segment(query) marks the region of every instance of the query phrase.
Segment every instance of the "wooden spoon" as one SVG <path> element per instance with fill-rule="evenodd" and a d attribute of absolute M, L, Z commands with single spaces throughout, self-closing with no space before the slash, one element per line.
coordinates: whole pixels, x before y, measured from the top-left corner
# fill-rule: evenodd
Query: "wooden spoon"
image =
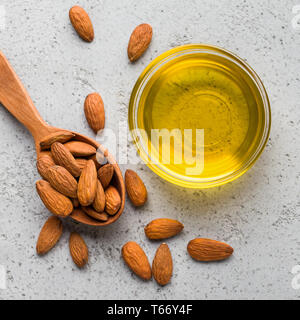
<path fill-rule="evenodd" d="M 0 50 L 0 101 L 7 110 L 20 122 L 29 130 L 33 137 L 35 142 L 37 157 L 41 155 L 40 141 L 49 134 L 63 130 L 48 125 L 41 117 L 34 105 L 30 97 L 16 74 L 6 58 Z M 96 221 L 88 216 L 80 209 L 75 209 L 71 216 L 75 220 L 84 224 L 96 226 L 101 226 L 108 225 L 114 222 L 119 218 L 123 211 L 125 202 L 125 186 L 122 174 L 118 165 L 113 157 L 102 145 L 91 139 L 78 133 L 72 132 L 75 136 L 74 139 L 88 143 L 97 148 L 99 153 L 101 153 L 106 157 L 108 162 L 114 166 L 114 176 L 112 182 L 119 191 L 121 198 L 121 206 L 118 212 L 107 221 L 105 222 Z"/>

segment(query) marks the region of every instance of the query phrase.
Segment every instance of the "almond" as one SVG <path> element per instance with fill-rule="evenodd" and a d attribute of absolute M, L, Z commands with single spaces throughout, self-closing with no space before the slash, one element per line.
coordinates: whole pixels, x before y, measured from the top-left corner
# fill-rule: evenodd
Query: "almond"
<path fill-rule="evenodd" d="M 51 186 L 49 182 L 42 180 L 36 182 L 36 185 L 37 191 L 41 199 L 48 210 L 54 214 L 58 216 L 65 217 L 69 215 L 70 215 L 73 210 L 73 205 L 70 199 L 58 192 L 54 189 Z"/>
<path fill-rule="evenodd" d="M 144 230 L 147 237 L 154 240 L 170 238 L 176 235 L 182 231 L 184 227 L 183 224 L 176 220 L 170 219 L 163 218 L 159 219 L 156 219 L 151 222 L 146 226 Z"/>
<path fill-rule="evenodd" d="M 96 148 L 92 146 L 89 144 L 79 141 L 70 141 L 64 144 L 64 146 L 71 152 L 73 156 L 77 157 L 81 157 L 90 156 L 96 153 Z"/>
<path fill-rule="evenodd" d="M 88 42 L 92 42 L 94 38 L 94 31 L 93 26 L 88 14 L 87 13 L 84 9 L 78 6 L 73 6 L 69 11 L 69 17 L 72 24 L 78 35 L 84 40 Z"/>
<path fill-rule="evenodd" d="M 41 255 L 45 254 L 53 248 L 59 240 L 62 234 L 63 229 L 61 220 L 54 216 L 50 216 L 42 228 L 39 235 L 36 246 L 36 250 L 39 255 Z"/>
<path fill-rule="evenodd" d="M 192 240 L 188 243 L 187 250 L 191 257 L 199 261 L 216 261 L 223 260 L 231 256 L 234 251 L 232 247 L 225 243 L 214 240 L 201 238 L 197 238 Z"/>
<path fill-rule="evenodd" d="M 43 138 L 40 142 L 40 146 L 42 150 L 49 149 L 54 142 L 57 142 L 64 143 L 68 141 L 74 137 L 76 135 L 68 131 L 59 131 L 54 133 L 53 133 Z"/>
<path fill-rule="evenodd" d="M 146 50 L 149 46 L 152 38 L 152 27 L 148 24 L 142 24 L 138 26 L 137 26 L 132 33 L 130 38 L 127 51 L 128 53 L 128 57 L 131 62 L 133 62 L 139 59 L 140 57 Z"/>
<path fill-rule="evenodd" d="M 43 178 L 47 180 L 47 172 L 49 168 L 55 165 L 55 163 L 51 155 L 47 155 L 47 154 L 38 158 L 37 163 L 37 169 L 39 173 Z"/>
<path fill-rule="evenodd" d="M 105 193 L 105 197 L 106 203 L 105 210 L 109 215 L 113 215 L 116 214 L 119 209 L 121 205 L 121 198 L 117 189 L 113 186 L 109 186 L 106 190 Z"/>
<path fill-rule="evenodd" d="M 128 196 L 132 203 L 136 206 L 140 206 L 144 205 L 147 200 L 147 190 L 143 182 L 136 172 L 132 170 L 126 170 L 125 175 L 125 184 Z"/>
<path fill-rule="evenodd" d="M 81 268 L 85 266 L 88 261 L 88 249 L 86 244 L 82 237 L 77 233 L 73 232 L 72 232 L 70 236 L 69 243 L 69 247 L 71 256 L 74 262 L 77 266 Z"/>
<path fill-rule="evenodd" d="M 56 142 L 52 144 L 51 149 L 52 156 L 56 164 L 61 166 L 67 169 L 74 177 L 78 177 L 80 175 L 81 171 L 75 159 L 68 149 L 62 144 L 57 142 Z"/>
<path fill-rule="evenodd" d="M 83 168 L 86 166 L 88 160 L 86 159 L 81 158 L 77 158 L 76 160 L 77 164 L 79 167 L 82 173 Z"/>
<path fill-rule="evenodd" d="M 64 195 L 73 198 L 77 198 L 77 185 L 78 185 L 76 180 L 64 167 L 58 166 L 53 166 L 47 170 L 47 179 L 48 181 L 54 189 L 58 191 Z"/>
<path fill-rule="evenodd" d="M 94 208 L 88 207 L 82 207 L 82 210 L 89 216 L 97 220 L 105 222 L 108 221 L 109 217 L 107 213 L 103 212 L 98 212 L 93 209 Z"/>
<path fill-rule="evenodd" d="M 173 265 L 172 256 L 169 248 L 167 244 L 163 243 L 159 247 L 156 252 L 156 254 L 152 264 L 152 272 L 153 276 L 157 282 L 159 284 L 163 286 L 167 284 L 170 280 L 172 276 L 173 270 Z"/>
<path fill-rule="evenodd" d="M 92 93 L 87 96 L 85 100 L 84 107 L 85 115 L 90 127 L 92 128 L 95 133 L 99 132 L 98 131 L 103 129 L 105 125 L 105 114 L 103 101 L 101 97 L 98 93 Z"/>
<path fill-rule="evenodd" d="M 125 262 L 128 266 L 136 275 L 145 280 L 150 280 L 151 278 L 151 268 L 147 257 L 145 253 L 141 247 L 135 242 L 128 242 L 123 246 L 122 251 L 122 255 Z"/>
<path fill-rule="evenodd" d="M 98 212 L 103 212 L 105 208 L 105 202 L 106 204 L 105 197 L 105 193 L 103 188 L 99 180 L 97 180 L 97 190 L 95 198 L 93 204 L 93 208 Z"/>
<path fill-rule="evenodd" d="M 114 172 L 114 168 L 112 164 L 106 164 L 98 170 L 98 178 L 99 178 L 104 189 L 106 189 L 109 185 L 112 179 Z"/>
<path fill-rule="evenodd" d="M 95 165 L 93 161 L 92 160 L 88 160 L 86 167 L 83 169 L 79 179 L 78 186 L 78 193 L 77 191 L 78 199 L 79 201 L 82 206 L 87 206 L 91 205 L 94 201 L 96 195 L 97 187 L 97 173 Z"/>

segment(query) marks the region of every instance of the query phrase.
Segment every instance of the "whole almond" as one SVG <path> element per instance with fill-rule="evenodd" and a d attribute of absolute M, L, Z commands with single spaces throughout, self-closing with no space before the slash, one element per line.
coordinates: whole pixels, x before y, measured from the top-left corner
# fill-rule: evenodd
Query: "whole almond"
<path fill-rule="evenodd" d="M 55 165 L 55 163 L 51 155 L 48 155 L 46 154 L 38 158 L 37 163 L 37 169 L 39 173 L 43 178 L 47 180 L 47 172 L 49 168 Z"/>
<path fill-rule="evenodd" d="M 146 236 L 150 239 L 155 240 L 164 239 L 172 237 L 176 235 L 182 231 L 184 227 L 183 224 L 176 220 L 164 218 L 159 218 L 161 219 L 156 219 L 150 222 L 144 229 Z"/>
<path fill-rule="evenodd" d="M 58 216 L 63 217 L 70 215 L 73 210 L 73 205 L 70 199 L 60 193 L 51 187 L 50 183 L 46 181 L 42 180 L 40 180 L 36 182 L 36 188 L 39 195 L 44 204 L 49 211 Z"/>
<path fill-rule="evenodd" d="M 92 93 L 87 96 L 85 100 L 84 107 L 85 115 L 90 127 L 92 128 L 95 133 L 99 132 L 98 131 L 103 129 L 105 125 L 105 114 L 103 101 L 101 97 L 98 93 Z"/>
<path fill-rule="evenodd" d="M 97 220 L 105 222 L 108 221 L 109 217 L 107 213 L 103 212 L 98 212 L 93 209 L 94 208 L 88 207 L 82 207 L 82 210 L 89 216 Z"/>
<path fill-rule="evenodd" d="M 88 249 L 86 244 L 82 237 L 77 233 L 73 232 L 72 232 L 70 236 L 69 243 L 69 247 L 71 256 L 75 264 L 80 268 L 84 267 L 88 261 Z"/>
<path fill-rule="evenodd" d="M 106 202 L 105 199 L 105 193 L 103 188 L 102 185 L 98 179 L 97 182 L 97 190 L 95 198 L 93 203 L 93 207 L 96 211 L 101 213 L 102 212 L 104 211 Z"/>
<path fill-rule="evenodd" d="M 72 24 L 78 35 L 84 40 L 88 42 L 92 42 L 94 38 L 94 31 L 93 26 L 88 14 L 87 13 L 84 9 L 78 6 L 73 6 L 69 11 L 69 17 Z"/>
<path fill-rule="evenodd" d="M 139 59 L 140 57 L 146 50 L 149 46 L 152 38 L 152 27 L 148 24 L 141 24 L 135 28 L 131 35 L 129 42 L 127 51 L 129 60 L 133 62 Z"/>
<path fill-rule="evenodd" d="M 113 186 L 109 186 L 105 191 L 105 201 L 106 199 L 105 211 L 110 215 L 115 215 L 119 209 L 121 205 L 121 198 L 117 189 Z"/>
<path fill-rule="evenodd" d="M 128 242 L 123 246 L 122 251 L 122 255 L 125 262 L 128 266 L 136 275 L 145 280 L 150 280 L 152 275 L 151 274 L 151 268 L 147 257 L 145 253 L 141 247 L 135 242 Z"/>
<path fill-rule="evenodd" d="M 63 228 L 62 223 L 60 219 L 54 216 L 50 216 L 42 228 L 39 235 L 36 246 L 36 250 L 39 255 L 41 255 L 45 254 L 53 248 L 59 240 L 62 234 Z"/>
<path fill-rule="evenodd" d="M 172 276 L 173 270 L 173 265 L 172 256 L 169 248 L 167 244 L 163 243 L 159 247 L 156 252 L 156 254 L 152 264 L 152 272 L 153 276 L 157 282 L 159 284 L 163 286 L 167 284 L 170 280 Z"/>
<path fill-rule="evenodd" d="M 53 133 L 43 138 L 40 142 L 40 146 L 42 150 L 49 149 L 54 142 L 57 142 L 64 143 L 68 141 L 74 137 L 76 135 L 68 131 L 59 131 L 54 133 Z"/>
<path fill-rule="evenodd" d="M 98 170 L 98 178 L 99 178 L 102 185 L 105 190 L 109 185 L 112 179 L 114 172 L 114 168 L 112 164 L 107 164 L 103 166 Z"/>
<path fill-rule="evenodd" d="M 76 158 L 78 159 L 75 159 L 77 163 L 77 164 L 79 167 L 82 173 L 83 168 L 86 166 L 88 160 L 86 159 L 80 158 Z"/>
<path fill-rule="evenodd" d="M 83 169 L 79 179 L 78 185 L 78 189 L 77 193 L 79 202 L 83 206 L 87 206 L 91 205 L 94 201 L 96 195 L 97 187 L 97 173 L 95 165 L 93 161 L 92 160 L 88 160 L 86 167 Z"/>
<path fill-rule="evenodd" d="M 61 166 L 67 169 L 74 177 L 78 177 L 80 175 L 81 171 L 75 159 L 68 149 L 62 144 L 57 142 L 56 142 L 52 144 L 51 149 L 52 156 L 56 164 Z"/>
<path fill-rule="evenodd" d="M 234 251 L 232 247 L 225 243 L 214 240 L 201 238 L 197 238 L 192 240 L 188 243 L 187 250 L 191 257 L 199 261 L 216 261 L 223 260 L 231 256 Z"/>
<path fill-rule="evenodd" d="M 136 206 L 140 206 L 144 205 L 147 200 L 147 190 L 143 182 L 136 172 L 132 170 L 126 170 L 125 175 L 125 184 L 128 196 L 132 203 Z"/>
<path fill-rule="evenodd" d="M 55 165 L 48 169 L 47 174 L 47 179 L 48 181 L 54 189 L 66 196 L 73 198 L 77 198 L 77 187 L 78 185 L 76 179 L 63 167 Z"/>
<path fill-rule="evenodd" d="M 89 144 L 79 141 L 70 141 L 64 144 L 64 146 L 71 152 L 73 156 L 77 157 L 81 157 L 90 156 L 96 153 L 96 148 L 92 146 Z"/>

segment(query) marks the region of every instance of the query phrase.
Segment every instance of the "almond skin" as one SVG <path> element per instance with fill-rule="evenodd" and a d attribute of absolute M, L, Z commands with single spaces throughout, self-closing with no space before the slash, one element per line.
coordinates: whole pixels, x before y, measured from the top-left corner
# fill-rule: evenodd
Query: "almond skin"
<path fill-rule="evenodd" d="M 79 202 L 82 206 L 87 206 L 91 205 L 94 201 L 96 195 L 97 187 L 97 173 L 95 165 L 93 161 L 92 160 L 88 160 L 86 167 L 83 169 L 78 183 L 78 189 L 77 193 Z"/>
<path fill-rule="evenodd" d="M 99 178 L 102 185 L 105 190 L 109 185 L 112 179 L 114 172 L 114 168 L 112 164 L 107 164 L 103 166 L 98 170 L 98 178 Z"/>
<path fill-rule="evenodd" d="M 90 127 L 92 128 L 95 133 L 96 133 L 101 130 L 104 129 L 105 123 L 105 114 L 103 101 L 101 97 L 98 93 L 92 93 L 87 96 L 85 100 L 84 107 L 85 115 Z"/>
<path fill-rule="evenodd" d="M 47 209 L 55 215 L 62 217 L 66 217 L 66 216 L 70 215 L 73 210 L 73 205 L 70 199 L 60 193 L 51 187 L 50 183 L 46 181 L 42 180 L 36 182 L 36 188 L 38 193 L 40 197 Z"/>
<path fill-rule="evenodd" d="M 132 170 L 126 170 L 125 175 L 125 184 L 128 196 L 134 206 L 140 206 L 144 205 L 147 200 L 147 190 L 143 182 L 136 172 Z"/>
<path fill-rule="evenodd" d="M 80 268 L 84 267 L 88 261 L 88 249 L 86 244 L 82 237 L 77 233 L 73 232 L 72 232 L 70 236 L 69 243 L 69 247 L 71 256 L 75 264 Z"/>
<path fill-rule="evenodd" d="M 173 270 L 173 265 L 172 256 L 169 248 L 167 244 L 163 243 L 159 247 L 156 252 L 156 254 L 152 264 L 152 272 L 153 276 L 159 285 L 164 286 L 169 283 L 170 280 L 172 276 Z"/>
<path fill-rule="evenodd" d="M 160 219 L 156 219 L 149 223 L 144 229 L 146 236 L 150 239 L 155 240 L 164 239 L 172 237 L 176 235 L 182 231 L 184 227 L 183 224 L 176 220 L 170 219 L 162 218 Z"/>
<path fill-rule="evenodd" d="M 43 178 L 47 180 L 47 172 L 49 168 L 55 165 L 55 163 L 51 155 L 47 155 L 47 154 L 38 158 L 37 163 L 37 169 L 39 173 Z"/>
<path fill-rule="evenodd" d="M 49 149 L 54 142 L 57 142 L 64 143 L 68 141 L 74 137 L 76 135 L 72 133 L 67 131 L 60 131 L 51 134 L 42 139 L 40 143 L 40 146 L 42 150 Z"/>
<path fill-rule="evenodd" d="M 86 11 L 82 8 L 78 6 L 73 6 L 69 11 L 69 17 L 72 24 L 78 35 L 84 40 L 88 42 L 92 42 L 94 38 L 94 31 L 92 23 L 90 18 Z"/>
<path fill-rule="evenodd" d="M 51 149 L 52 156 L 56 164 L 61 166 L 67 169 L 74 177 L 78 177 L 80 175 L 81 171 L 75 159 L 68 149 L 62 144 L 57 142 L 56 142 L 52 144 Z"/>
<path fill-rule="evenodd" d="M 196 260 L 201 261 L 216 261 L 223 260 L 231 256 L 234 251 L 232 247 L 225 243 L 214 240 L 201 238 L 197 238 L 192 240 L 188 243 L 187 249 L 190 256 Z"/>
<path fill-rule="evenodd" d="M 78 198 L 72 198 L 71 200 L 74 208 L 78 208 L 80 204 L 78 200 Z"/>
<path fill-rule="evenodd" d="M 77 198 L 77 187 L 78 185 L 76 180 L 64 167 L 58 166 L 52 166 L 52 167 L 48 169 L 47 173 L 48 181 L 54 189 L 66 196 L 73 198 Z"/>
<path fill-rule="evenodd" d="M 45 223 L 40 232 L 37 242 L 36 246 L 36 250 L 39 255 L 43 255 L 45 254 L 53 248 L 59 240 L 62 234 L 63 228 L 62 223 L 60 219 L 54 216 L 52 216 L 48 218 L 48 219 Z"/>
<path fill-rule="evenodd" d="M 98 212 L 93 209 L 94 208 L 88 207 L 82 207 L 82 210 L 89 216 L 97 220 L 105 222 L 108 221 L 109 217 L 107 213 L 103 212 Z"/>
<path fill-rule="evenodd" d="M 77 158 L 76 161 L 76 162 L 79 167 L 82 173 L 83 168 L 86 166 L 88 160 L 86 159 L 81 158 Z"/>
<path fill-rule="evenodd" d="M 152 275 L 151 272 L 151 268 L 147 257 L 145 253 L 141 247 L 135 242 L 128 242 L 123 246 L 122 251 L 122 256 L 125 262 L 128 266 L 136 275 L 145 280 L 150 280 Z"/>
<path fill-rule="evenodd" d="M 130 38 L 127 51 L 129 60 L 133 62 L 139 59 L 149 46 L 152 38 L 152 27 L 148 24 L 142 24 L 138 26 L 137 26 L 132 33 Z"/>
<path fill-rule="evenodd" d="M 119 209 L 121 205 L 121 198 L 117 189 L 113 186 L 110 186 L 106 189 L 105 194 L 105 201 L 106 199 L 105 211 L 110 215 L 115 215 Z"/>
<path fill-rule="evenodd" d="M 104 211 L 106 202 L 105 199 L 105 193 L 103 188 L 99 180 L 97 180 L 97 189 L 95 198 L 93 203 L 93 207 L 96 211 L 101 213 L 102 212 Z"/>
<path fill-rule="evenodd" d="M 64 144 L 64 146 L 71 152 L 73 156 L 77 157 L 81 157 L 90 156 L 96 153 L 96 148 L 92 146 L 89 144 L 79 141 L 70 141 Z"/>

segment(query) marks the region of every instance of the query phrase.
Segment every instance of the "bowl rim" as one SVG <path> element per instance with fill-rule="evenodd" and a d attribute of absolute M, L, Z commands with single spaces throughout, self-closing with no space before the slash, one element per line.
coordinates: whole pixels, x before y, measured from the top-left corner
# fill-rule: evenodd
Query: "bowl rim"
<path fill-rule="evenodd" d="M 137 80 L 132 91 L 129 104 L 128 119 L 130 132 L 138 153 L 141 158 L 150 169 L 165 180 L 180 186 L 197 189 L 208 188 L 222 185 L 238 178 L 252 167 L 262 153 L 265 147 L 269 137 L 271 128 L 271 110 L 269 98 L 265 88 L 260 78 L 247 62 L 235 54 L 228 50 L 214 45 L 198 43 L 200 44 L 189 44 L 176 47 L 169 50 L 163 53 L 153 60 L 143 71 Z M 141 143 L 142 139 L 138 134 L 138 130 L 131 129 L 138 129 L 136 116 L 139 104 L 139 99 L 147 82 L 158 69 L 171 60 L 185 54 L 192 54 L 194 53 L 205 53 L 216 54 L 228 60 L 230 60 L 238 67 L 242 69 L 249 75 L 260 94 L 263 104 L 265 119 L 263 126 L 263 133 L 256 149 L 243 165 L 239 169 L 224 177 L 209 181 L 203 181 L 179 179 L 163 169 L 159 164 L 151 161 L 150 155 L 146 152 Z"/>

